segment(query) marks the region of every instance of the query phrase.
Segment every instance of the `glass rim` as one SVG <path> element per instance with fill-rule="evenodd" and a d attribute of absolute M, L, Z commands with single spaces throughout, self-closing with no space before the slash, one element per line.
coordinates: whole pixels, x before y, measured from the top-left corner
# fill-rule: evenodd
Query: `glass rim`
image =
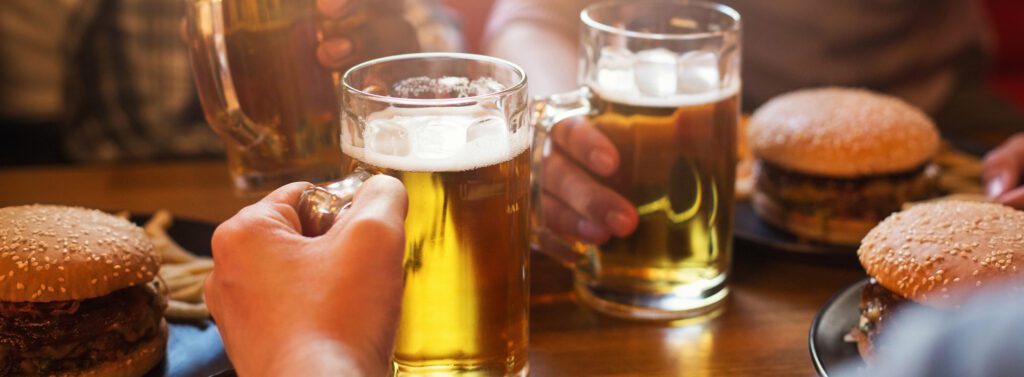
<path fill-rule="evenodd" d="M 669 1 L 663 0 L 645 0 L 641 1 L 619 0 L 610 0 L 587 6 L 580 14 L 580 20 L 586 26 L 601 31 L 633 38 L 638 38 L 654 40 L 693 40 L 721 36 L 731 32 L 739 32 L 741 18 L 739 13 L 734 9 L 724 4 L 702 1 L 674 0 Z M 596 20 L 589 14 L 600 8 L 613 6 L 632 5 L 639 3 L 660 4 L 676 4 L 716 11 L 732 19 L 734 23 L 728 28 L 717 31 L 705 31 L 689 33 L 653 33 L 637 31 L 610 25 Z"/>
<path fill-rule="evenodd" d="M 344 73 L 340 81 L 345 91 L 378 101 L 394 104 L 416 106 L 439 106 L 462 105 L 469 101 L 473 101 L 505 96 L 524 89 L 527 82 L 527 78 L 525 70 L 513 63 L 503 59 L 479 54 L 448 52 L 421 52 L 395 55 L 378 58 L 363 62 L 351 68 Z M 509 68 L 517 74 L 518 78 L 514 84 L 501 90 L 487 94 L 453 98 L 433 99 L 406 98 L 381 95 L 367 92 L 351 85 L 348 80 L 351 74 L 378 64 L 406 60 L 435 59 L 440 58 L 454 59 L 468 61 L 485 62 Z"/>

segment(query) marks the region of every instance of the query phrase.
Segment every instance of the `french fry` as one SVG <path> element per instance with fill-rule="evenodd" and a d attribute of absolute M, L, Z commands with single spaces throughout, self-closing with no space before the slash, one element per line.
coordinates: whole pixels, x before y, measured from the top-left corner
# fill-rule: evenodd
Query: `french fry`
<path fill-rule="evenodd" d="M 195 303 L 201 302 L 203 299 L 203 295 L 205 280 L 197 282 L 196 283 L 187 287 L 174 291 L 169 294 L 169 299 L 174 300 Z"/>
<path fill-rule="evenodd" d="M 213 268 L 213 263 L 212 259 L 206 258 L 197 258 L 195 260 L 183 263 L 173 264 L 165 264 L 160 267 L 160 275 L 166 278 L 182 275 L 208 274 Z"/>
<path fill-rule="evenodd" d="M 165 316 L 170 319 L 190 321 L 207 319 L 210 315 L 205 303 L 203 293 L 206 278 L 213 269 L 213 259 L 205 257 L 198 257 L 180 246 L 165 232 L 173 225 L 173 216 L 167 210 L 160 210 L 155 213 L 143 227 L 145 232 L 153 242 L 155 250 L 160 253 L 162 260 L 159 275 L 169 301 Z M 118 216 L 128 217 L 129 213 L 123 213 Z"/>
<path fill-rule="evenodd" d="M 165 316 L 172 319 L 181 320 L 204 320 L 209 318 L 210 314 L 205 303 L 204 302 L 196 303 L 191 303 L 174 300 L 169 300 L 167 308 L 165 312 Z"/>
<path fill-rule="evenodd" d="M 147 234 L 152 237 L 160 233 L 162 233 L 173 224 L 173 218 L 168 210 L 159 210 L 146 223 L 143 228 Z"/>
<path fill-rule="evenodd" d="M 201 275 L 187 275 L 170 278 L 164 277 L 165 282 L 169 291 L 173 292 L 190 286 L 205 281 L 207 274 L 203 274 Z"/>
<path fill-rule="evenodd" d="M 169 212 L 165 210 L 158 210 L 142 228 L 151 239 L 156 249 L 161 254 L 162 260 L 166 263 L 178 263 L 187 262 L 195 259 L 196 257 L 176 243 L 173 239 L 166 234 L 166 230 L 173 224 L 173 218 Z"/>

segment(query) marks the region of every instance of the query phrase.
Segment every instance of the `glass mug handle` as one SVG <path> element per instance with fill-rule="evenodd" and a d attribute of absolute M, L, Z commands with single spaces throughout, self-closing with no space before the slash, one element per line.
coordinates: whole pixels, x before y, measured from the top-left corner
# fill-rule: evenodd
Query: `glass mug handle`
<path fill-rule="evenodd" d="M 342 179 L 322 186 L 312 186 L 304 190 L 300 197 L 298 209 L 302 232 L 305 236 L 314 237 L 324 234 L 334 223 L 338 215 L 351 204 L 354 195 L 361 185 L 374 175 L 359 166 L 353 173 Z"/>
<path fill-rule="evenodd" d="M 586 116 L 592 112 L 592 107 L 589 100 L 589 88 L 583 87 L 572 91 L 534 99 L 533 104 L 532 122 L 535 132 L 533 155 L 534 171 L 534 177 L 541 177 L 543 170 L 543 160 L 551 149 L 551 132 L 558 123 L 570 118 L 578 116 Z M 531 236 L 532 248 L 543 252 L 567 267 L 575 266 L 583 248 L 578 247 L 578 243 L 571 242 L 562 237 L 555 234 L 546 226 L 541 201 L 541 187 L 538 179 L 532 182 L 534 195 L 533 228 Z"/>
<path fill-rule="evenodd" d="M 186 5 L 186 28 L 191 65 L 196 86 L 208 122 L 215 131 L 223 137 L 227 138 L 244 147 L 251 146 L 259 142 L 263 133 L 260 126 L 247 117 L 240 107 L 227 58 L 223 6 L 221 0 L 187 0 Z"/>

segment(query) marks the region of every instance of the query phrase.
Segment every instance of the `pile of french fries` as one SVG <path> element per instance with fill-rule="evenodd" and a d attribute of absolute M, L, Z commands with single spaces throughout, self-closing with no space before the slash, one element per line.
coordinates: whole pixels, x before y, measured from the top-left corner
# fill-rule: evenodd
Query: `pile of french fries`
<path fill-rule="evenodd" d="M 166 231 L 173 223 L 173 216 L 167 210 L 160 210 L 142 227 L 153 243 L 155 250 L 161 254 L 162 264 L 159 272 L 160 280 L 165 287 L 168 299 L 168 307 L 164 315 L 169 319 L 194 321 L 208 319 L 210 315 L 204 300 L 204 284 L 207 277 L 213 269 L 214 264 L 212 258 L 196 256 L 183 248 L 167 235 Z"/>

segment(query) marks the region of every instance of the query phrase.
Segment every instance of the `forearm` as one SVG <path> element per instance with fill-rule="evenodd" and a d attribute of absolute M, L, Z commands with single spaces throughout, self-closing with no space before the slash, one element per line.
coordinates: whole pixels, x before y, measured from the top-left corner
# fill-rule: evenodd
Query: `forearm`
<path fill-rule="evenodd" d="M 568 91 L 577 87 L 578 51 L 576 42 L 562 33 L 538 23 L 524 22 L 513 22 L 492 35 L 485 51 L 490 55 L 505 59 L 519 65 L 527 72 L 531 95 L 548 95 Z"/>

